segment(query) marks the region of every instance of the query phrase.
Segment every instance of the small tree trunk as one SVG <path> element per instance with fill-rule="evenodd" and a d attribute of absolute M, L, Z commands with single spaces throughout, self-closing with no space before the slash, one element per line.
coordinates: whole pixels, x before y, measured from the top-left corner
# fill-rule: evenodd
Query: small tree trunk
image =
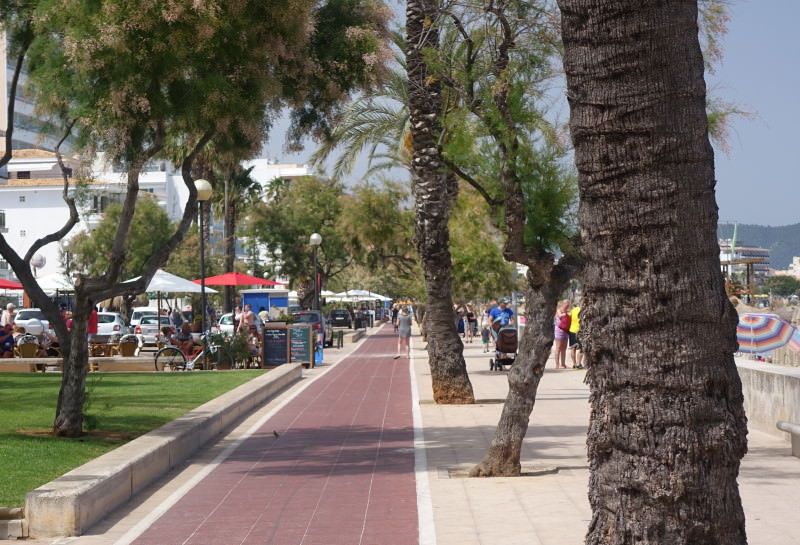
<path fill-rule="evenodd" d="M 490 447 L 482 461 L 469 472 L 471 477 L 508 476 L 518 476 L 521 470 L 520 457 L 522 442 L 527 432 L 529 420 L 535 403 L 537 390 L 554 340 L 554 317 L 558 300 L 569 280 L 569 274 L 551 264 L 542 264 L 542 270 L 529 269 L 527 275 L 526 304 L 525 309 L 526 323 L 520 343 L 517 357 L 508 374 L 509 391 Z"/>
<path fill-rule="evenodd" d="M 454 322 L 452 295 L 452 265 L 449 249 L 449 234 L 448 223 L 452 202 L 456 195 L 458 186 L 455 178 L 445 167 L 437 147 L 442 130 L 440 119 L 442 112 L 441 85 L 429 71 L 422 54 L 425 49 L 438 47 L 438 3 L 433 0 L 410 0 L 407 4 L 407 66 L 413 154 L 412 167 L 416 220 L 416 244 L 426 281 L 427 301 L 426 326 L 429 362 L 431 368 L 434 400 L 438 403 L 474 403 L 474 396 L 463 355 L 463 347 Z"/>
<path fill-rule="evenodd" d="M 83 433 L 83 408 L 85 400 L 85 390 L 86 376 L 88 369 L 88 353 L 87 330 L 88 321 L 91 305 L 80 292 L 76 292 L 76 306 L 73 313 L 72 329 L 69 340 L 69 349 L 63 354 L 63 374 L 53 429 L 55 435 L 67 437 L 80 437 Z"/>

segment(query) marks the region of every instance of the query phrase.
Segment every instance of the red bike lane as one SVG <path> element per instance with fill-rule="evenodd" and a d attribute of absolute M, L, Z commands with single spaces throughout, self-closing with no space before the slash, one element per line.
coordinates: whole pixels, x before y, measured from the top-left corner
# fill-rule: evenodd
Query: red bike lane
<path fill-rule="evenodd" d="M 389 327 L 382 328 L 353 353 L 293 398 L 132 543 L 139 545 L 251 545 L 412 545 L 419 542 L 414 464 L 414 444 L 410 381 L 407 358 L 393 359 L 397 339 Z"/>

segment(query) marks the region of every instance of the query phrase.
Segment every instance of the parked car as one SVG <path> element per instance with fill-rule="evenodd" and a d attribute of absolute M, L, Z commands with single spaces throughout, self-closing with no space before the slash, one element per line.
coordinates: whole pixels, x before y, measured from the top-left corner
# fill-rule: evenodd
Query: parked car
<path fill-rule="evenodd" d="M 48 330 L 52 330 L 48 319 L 45 317 L 43 312 L 38 308 L 27 308 L 18 310 L 15 320 L 15 325 L 20 327 L 25 328 L 26 332 L 37 336 Z"/>
<path fill-rule="evenodd" d="M 170 328 L 171 335 L 175 332 L 168 316 L 161 316 L 144 314 L 141 317 L 139 324 L 134 327 L 134 333 L 139 340 L 140 346 L 155 346 L 162 337 L 161 330 L 165 326 Z"/>
<path fill-rule="evenodd" d="M 118 340 L 122 335 L 128 333 L 129 330 L 122 315 L 115 312 L 98 312 L 98 335 L 107 335 L 113 342 Z"/>
<path fill-rule="evenodd" d="M 220 333 L 232 336 L 234 333 L 235 322 L 234 321 L 233 313 L 226 313 L 221 316 L 217 326 Z M 256 325 L 259 332 L 263 332 L 263 321 L 256 314 Z"/>
<path fill-rule="evenodd" d="M 313 327 L 317 334 L 322 336 L 322 342 L 323 346 L 333 347 L 333 329 L 329 322 L 324 317 L 320 311 L 315 310 L 299 311 L 292 314 L 292 317 L 296 323 L 308 323 L 313 325 Z"/>
<path fill-rule="evenodd" d="M 228 335 L 233 335 L 234 331 L 234 320 L 233 313 L 226 313 L 221 316 L 218 323 L 218 326 L 220 333 Z"/>
<path fill-rule="evenodd" d="M 131 332 L 135 333 L 135 326 L 139 325 L 140 322 L 143 316 L 158 316 L 158 309 L 154 307 L 134 307 L 131 316 L 130 324 L 130 328 Z"/>
<path fill-rule="evenodd" d="M 329 321 L 332 327 L 343 327 L 352 328 L 352 317 L 348 309 L 335 309 L 330 312 Z"/>

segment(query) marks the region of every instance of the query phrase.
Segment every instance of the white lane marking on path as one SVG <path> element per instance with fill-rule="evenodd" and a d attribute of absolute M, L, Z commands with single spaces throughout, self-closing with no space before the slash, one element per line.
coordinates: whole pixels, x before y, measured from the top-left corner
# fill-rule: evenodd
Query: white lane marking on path
<path fill-rule="evenodd" d="M 362 344 L 354 346 L 351 351 L 318 375 L 309 379 L 294 392 L 256 422 L 241 436 L 236 439 L 227 447 L 209 464 L 202 469 L 189 480 L 177 489 L 160 504 L 133 526 L 114 543 L 114 545 L 129 545 L 180 500 L 187 493 L 216 468 L 243 442 L 251 436 L 273 416 L 306 389 L 340 363 L 352 355 Z"/>
<path fill-rule="evenodd" d="M 413 352 L 409 349 L 409 366 L 412 400 L 412 410 L 414 433 L 415 471 L 417 499 L 419 539 L 419 545 L 436 545 L 436 537 L 432 503 L 432 497 L 427 469 L 427 459 L 423 426 Z M 409 339 L 409 348 L 413 350 L 413 339 Z"/>

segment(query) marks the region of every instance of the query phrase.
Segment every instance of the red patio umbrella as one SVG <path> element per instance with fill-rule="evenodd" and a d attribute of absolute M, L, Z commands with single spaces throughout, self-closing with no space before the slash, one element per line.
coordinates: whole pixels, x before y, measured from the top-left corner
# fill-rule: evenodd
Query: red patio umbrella
<path fill-rule="evenodd" d="M 23 289 L 23 287 L 20 283 L 4 279 L 0 279 L 0 289 L 19 290 Z"/>
<path fill-rule="evenodd" d="M 224 274 L 205 278 L 205 285 L 222 286 L 239 286 L 250 285 L 273 286 L 284 285 L 275 281 L 237 272 L 230 272 Z M 201 279 L 196 279 L 192 281 L 200 285 Z"/>

